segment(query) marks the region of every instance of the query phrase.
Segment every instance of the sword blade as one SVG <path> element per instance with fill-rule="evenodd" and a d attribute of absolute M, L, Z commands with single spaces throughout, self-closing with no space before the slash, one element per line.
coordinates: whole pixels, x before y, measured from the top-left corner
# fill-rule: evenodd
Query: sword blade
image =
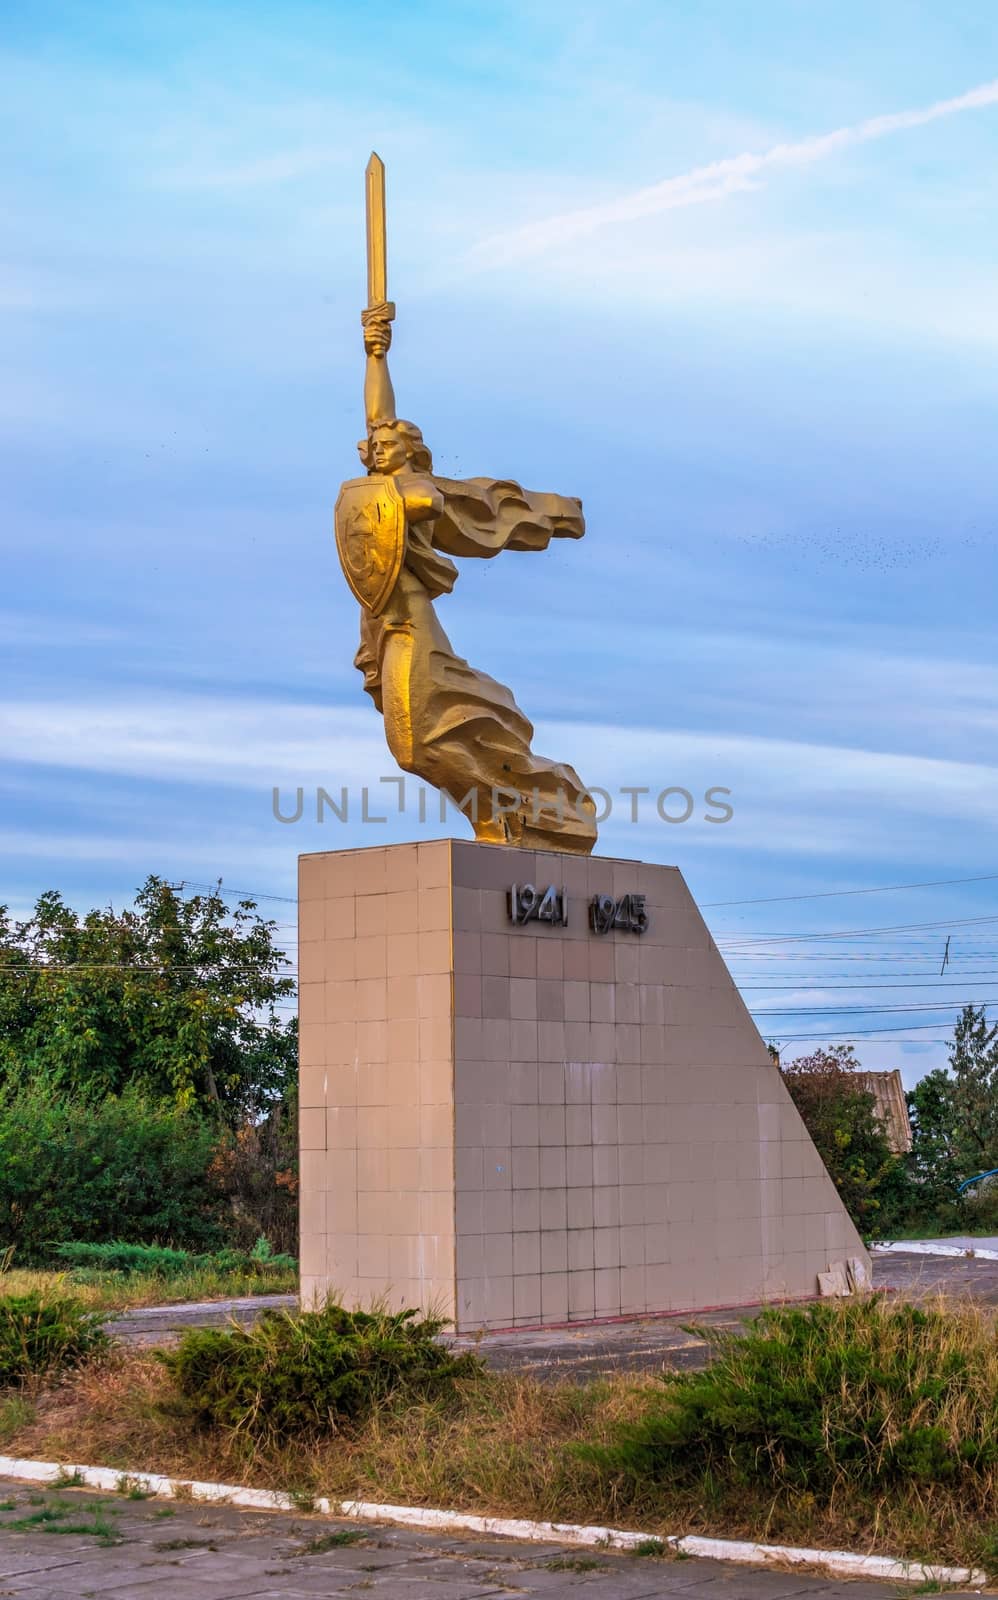
<path fill-rule="evenodd" d="M 385 172 L 384 163 L 376 153 L 372 152 L 366 170 L 367 277 L 368 281 L 368 305 L 373 306 L 387 300 Z"/>

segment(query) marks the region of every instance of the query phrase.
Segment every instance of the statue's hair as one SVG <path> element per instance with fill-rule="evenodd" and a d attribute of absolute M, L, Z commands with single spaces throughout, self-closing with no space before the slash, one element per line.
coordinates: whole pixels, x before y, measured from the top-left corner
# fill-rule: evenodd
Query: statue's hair
<path fill-rule="evenodd" d="M 432 456 L 423 439 L 421 431 L 414 423 L 401 419 L 380 419 L 370 424 L 367 437 L 358 443 L 358 450 L 362 463 L 369 472 L 374 471 L 371 436 L 377 429 L 388 428 L 397 432 L 405 446 L 408 459 L 414 470 L 420 472 L 432 472 Z"/>

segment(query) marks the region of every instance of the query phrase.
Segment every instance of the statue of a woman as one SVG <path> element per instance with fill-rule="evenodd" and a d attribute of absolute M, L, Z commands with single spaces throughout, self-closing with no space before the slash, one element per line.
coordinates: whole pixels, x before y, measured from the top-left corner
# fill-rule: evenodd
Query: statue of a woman
<path fill-rule="evenodd" d="M 365 688 L 383 715 L 388 746 L 398 765 L 445 792 L 470 820 L 478 841 L 590 853 L 596 840 L 595 807 L 573 768 L 533 755 L 533 728 L 507 689 L 455 653 L 435 614 L 433 600 L 452 589 L 459 573 L 448 555 L 490 558 L 504 550 L 544 550 L 552 537 L 581 538 L 585 526 L 579 500 L 524 491 L 513 482 L 478 479 L 455 481 L 433 475 L 431 455 L 416 425 L 398 418 L 387 363 L 393 307 L 381 302 L 362 313 L 367 361 L 365 385 L 366 437 L 358 447 L 368 477 L 344 484 L 337 502 L 337 542 L 346 577 L 362 606 L 360 643 L 354 664 L 363 672 Z"/>

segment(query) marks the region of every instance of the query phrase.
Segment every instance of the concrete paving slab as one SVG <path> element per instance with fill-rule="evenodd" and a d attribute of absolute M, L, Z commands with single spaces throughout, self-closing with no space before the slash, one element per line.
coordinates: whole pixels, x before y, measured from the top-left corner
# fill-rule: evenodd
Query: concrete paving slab
<path fill-rule="evenodd" d="M 363 1539 L 329 1549 L 309 1550 L 315 1540 L 343 1528 L 356 1533 L 358 1525 L 327 1518 L 170 1502 L 171 1518 L 161 1518 L 164 1501 L 134 1502 L 75 1489 L 40 1491 L 3 1479 L 3 1495 L 15 1501 L 13 1509 L 0 1515 L 0 1595 L 16 1600 L 194 1600 L 330 1600 L 486 1600 L 499 1595 L 541 1600 L 661 1600 L 685 1595 L 698 1600 L 897 1600 L 897 1586 L 741 1567 L 733 1563 L 585 1551 L 552 1543 L 543 1546 L 379 1526 L 365 1527 Z M 10 1524 L 41 1506 L 69 1505 L 74 1519 L 101 1505 L 123 1542 L 105 1547 L 91 1539 L 53 1535 L 39 1526 L 16 1530 Z"/>

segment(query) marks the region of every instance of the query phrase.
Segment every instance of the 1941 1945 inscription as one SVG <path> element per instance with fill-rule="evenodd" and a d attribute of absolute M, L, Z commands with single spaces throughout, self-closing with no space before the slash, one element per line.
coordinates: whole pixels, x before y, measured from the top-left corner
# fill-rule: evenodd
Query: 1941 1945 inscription
<path fill-rule="evenodd" d="M 528 883 L 512 885 L 506 894 L 509 920 L 521 926 L 533 921 L 547 923 L 553 926 L 568 926 L 568 900 L 565 890 L 552 885 L 543 890 Z M 605 935 L 617 928 L 641 935 L 647 930 L 649 923 L 644 894 L 631 893 L 618 897 L 595 894 L 588 903 L 589 928 L 596 934 Z"/>

